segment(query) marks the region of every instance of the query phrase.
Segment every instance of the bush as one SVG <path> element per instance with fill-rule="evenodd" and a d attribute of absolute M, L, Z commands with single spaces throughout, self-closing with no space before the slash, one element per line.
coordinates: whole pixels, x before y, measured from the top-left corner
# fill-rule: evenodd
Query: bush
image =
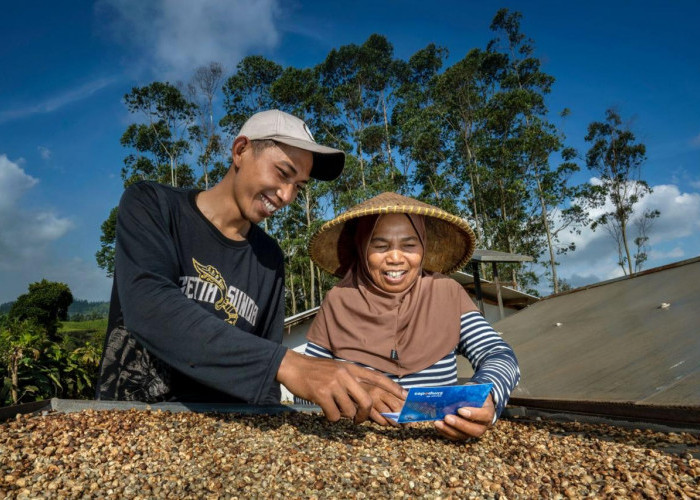
<path fill-rule="evenodd" d="M 0 405 L 16 404 L 56 397 L 76 399 L 88 399 L 94 396 L 94 382 L 100 358 L 100 350 L 90 341 L 77 348 L 67 348 L 63 345 L 49 339 L 46 330 L 33 320 L 8 319 L 0 324 L 0 375 L 2 382 L 0 389 Z"/>

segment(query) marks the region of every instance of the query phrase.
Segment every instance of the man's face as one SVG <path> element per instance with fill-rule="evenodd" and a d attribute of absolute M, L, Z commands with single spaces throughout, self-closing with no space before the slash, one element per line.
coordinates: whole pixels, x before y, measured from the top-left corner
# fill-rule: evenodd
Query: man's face
<path fill-rule="evenodd" d="M 273 147 L 268 147 L 256 153 L 247 139 L 246 144 L 238 152 L 234 143 L 234 157 L 238 170 L 234 187 L 234 196 L 243 218 L 253 223 L 257 223 L 268 217 L 281 208 L 291 203 L 309 179 L 313 161 L 313 156 L 311 152 L 279 143 Z"/>
<path fill-rule="evenodd" d="M 367 251 L 367 264 L 370 276 L 375 284 L 384 291 L 395 293 L 402 292 L 411 286 L 420 274 L 423 255 L 423 248 L 417 233 L 408 218 L 403 214 L 388 214 L 379 217 L 369 243 Z"/>

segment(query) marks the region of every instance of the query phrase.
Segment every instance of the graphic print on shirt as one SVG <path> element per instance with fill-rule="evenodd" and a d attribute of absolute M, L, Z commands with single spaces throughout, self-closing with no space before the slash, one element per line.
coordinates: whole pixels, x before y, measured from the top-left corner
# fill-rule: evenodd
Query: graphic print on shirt
<path fill-rule="evenodd" d="M 216 310 L 223 310 L 228 317 L 224 321 L 235 326 L 239 318 L 239 314 L 252 325 L 256 323 L 258 308 L 257 304 L 250 297 L 240 290 L 232 286 L 227 286 L 222 274 L 212 265 L 205 265 L 192 258 L 193 265 L 199 276 L 180 276 L 180 287 L 184 295 L 196 301 L 213 303 Z"/>

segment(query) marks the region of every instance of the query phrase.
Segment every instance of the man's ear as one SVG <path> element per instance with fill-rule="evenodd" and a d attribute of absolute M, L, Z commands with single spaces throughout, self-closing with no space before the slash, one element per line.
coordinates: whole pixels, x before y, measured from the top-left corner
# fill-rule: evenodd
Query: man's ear
<path fill-rule="evenodd" d="M 244 151 L 250 147 L 250 140 L 245 136 L 238 136 L 234 141 L 232 148 L 232 160 L 234 165 L 237 166 L 240 158 Z"/>

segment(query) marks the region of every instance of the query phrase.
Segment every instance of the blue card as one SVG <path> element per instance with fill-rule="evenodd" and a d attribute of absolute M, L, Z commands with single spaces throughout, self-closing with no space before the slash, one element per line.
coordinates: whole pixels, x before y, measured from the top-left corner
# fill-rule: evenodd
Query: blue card
<path fill-rule="evenodd" d="M 402 409 L 399 413 L 382 413 L 382 415 L 399 423 L 403 423 L 438 420 L 442 420 L 446 415 L 455 414 L 460 407 L 482 407 L 492 388 L 492 383 L 480 384 L 453 386 L 423 387 L 411 388 Z"/>

